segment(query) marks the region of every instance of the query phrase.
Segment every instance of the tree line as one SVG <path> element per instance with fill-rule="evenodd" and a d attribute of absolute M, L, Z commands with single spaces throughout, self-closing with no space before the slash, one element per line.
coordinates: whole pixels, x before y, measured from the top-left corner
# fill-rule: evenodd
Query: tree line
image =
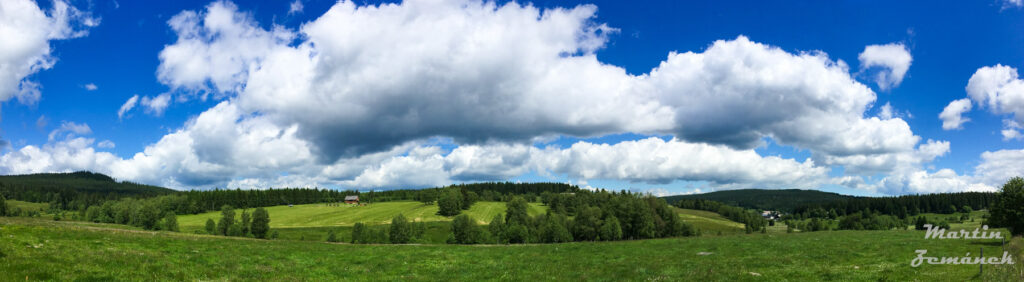
<path fill-rule="evenodd" d="M 516 196 L 506 203 L 505 214 L 497 214 L 487 225 L 480 225 L 467 214 L 459 214 L 451 221 L 451 232 L 447 242 L 453 244 L 482 244 L 556 243 L 578 241 L 600 241 L 627 240 L 699 235 L 699 230 L 682 220 L 676 211 L 661 198 L 623 191 L 619 192 L 577 190 L 572 193 L 549 193 L 542 197 L 548 200 L 549 209 L 546 214 L 531 217 L 528 212 L 528 202 L 524 197 Z M 417 238 L 422 232 L 422 227 L 416 228 L 400 215 L 394 218 L 389 227 L 371 227 L 359 222 L 352 229 L 352 243 L 404 243 Z M 450 186 L 443 194 L 457 200 L 460 189 Z"/>
<path fill-rule="evenodd" d="M 225 236 L 240 237 L 252 237 L 262 239 L 267 239 L 269 234 L 272 237 L 277 237 L 270 234 L 270 229 L 269 224 L 270 220 L 268 212 L 262 208 L 256 208 L 251 215 L 247 210 L 243 210 L 239 221 L 235 219 L 235 208 L 224 204 L 221 209 L 221 218 L 216 222 L 211 219 L 207 219 L 204 230 L 209 234 Z"/>
<path fill-rule="evenodd" d="M 908 195 L 893 197 L 858 197 L 818 204 L 811 204 L 798 207 L 794 210 L 793 214 L 801 218 L 826 217 L 834 213 L 839 216 L 861 212 L 861 214 L 875 212 L 885 215 L 892 215 L 902 219 L 911 216 L 915 216 L 921 213 L 936 213 L 949 214 L 969 210 L 977 210 L 986 209 L 997 200 L 998 195 L 994 193 L 980 192 L 961 192 L 957 193 L 927 194 L 923 195 Z"/>

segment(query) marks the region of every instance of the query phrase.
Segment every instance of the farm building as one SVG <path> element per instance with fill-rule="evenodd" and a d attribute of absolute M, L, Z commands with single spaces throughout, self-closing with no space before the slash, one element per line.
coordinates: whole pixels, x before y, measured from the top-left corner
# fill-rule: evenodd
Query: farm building
<path fill-rule="evenodd" d="M 345 203 L 348 204 L 358 204 L 359 202 L 359 197 L 356 195 L 352 195 L 354 196 L 346 196 L 344 200 Z"/>

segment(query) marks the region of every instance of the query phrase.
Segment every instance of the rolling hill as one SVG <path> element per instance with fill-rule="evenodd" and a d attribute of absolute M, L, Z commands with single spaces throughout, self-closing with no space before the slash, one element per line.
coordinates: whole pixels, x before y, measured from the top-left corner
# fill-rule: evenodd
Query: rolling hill
<path fill-rule="evenodd" d="M 163 195 L 177 192 L 175 190 L 156 186 L 139 184 L 125 181 L 119 182 L 109 176 L 103 174 L 84 171 L 68 173 L 46 173 L 19 175 L 8 175 L 0 176 L 0 194 L 4 195 L 6 198 L 30 202 L 59 202 L 62 209 L 67 209 L 72 201 L 81 204 L 95 204 L 107 200 L 117 199 L 123 197 L 143 197 Z"/>
<path fill-rule="evenodd" d="M 800 206 L 819 203 L 826 203 L 841 200 L 851 199 L 857 197 L 852 196 L 814 190 L 809 190 L 789 189 L 783 190 L 761 189 L 741 189 L 739 190 L 726 190 L 700 194 L 686 195 L 679 195 L 663 197 L 668 203 L 673 203 L 681 199 L 699 199 L 716 201 L 729 205 L 762 210 L 776 210 L 789 212 Z"/>

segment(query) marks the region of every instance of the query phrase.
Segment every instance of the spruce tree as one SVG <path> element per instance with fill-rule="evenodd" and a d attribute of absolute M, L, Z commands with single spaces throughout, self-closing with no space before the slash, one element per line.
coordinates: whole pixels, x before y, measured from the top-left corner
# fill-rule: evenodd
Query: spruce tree
<path fill-rule="evenodd" d="M 217 230 L 219 235 L 228 235 L 230 230 L 231 226 L 235 225 L 235 215 L 234 211 L 232 207 L 228 205 L 224 205 L 221 210 L 222 214 L 222 217 L 218 223 Z"/>
<path fill-rule="evenodd" d="M 250 224 L 250 233 L 256 238 L 262 239 L 267 238 L 267 235 L 270 230 L 269 224 L 270 220 L 268 212 L 262 208 L 258 208 L 254 210 L 252 217 L 252 221 Z"/>
<path fill-rule="evenodd" d="M 928 224 L 927 218 L 924 216 L 919 216 L 916 221 L 915 224 L 915 229 L 918 230 L 924 230 L 926 229 L 925 225 Z"/>
<path fill-rule="evenodd" d="M 247 236 L 250 232 L 250 225 L 251 221 L 250 214 L 245 210 L 242 211 L 240 225 L 242 236 Z"/>

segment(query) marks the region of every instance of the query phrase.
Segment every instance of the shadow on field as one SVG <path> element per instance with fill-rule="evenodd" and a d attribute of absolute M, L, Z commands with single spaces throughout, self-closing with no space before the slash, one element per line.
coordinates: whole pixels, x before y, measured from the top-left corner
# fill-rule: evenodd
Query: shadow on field
<path fill-rule="evenodd" d="M 998 247 L 1003 245 L 1002 242 L 997 241 L 991 242 L 971 241 L 967 244 L 974 245 L 980 245 L 985 246 Z"/>

